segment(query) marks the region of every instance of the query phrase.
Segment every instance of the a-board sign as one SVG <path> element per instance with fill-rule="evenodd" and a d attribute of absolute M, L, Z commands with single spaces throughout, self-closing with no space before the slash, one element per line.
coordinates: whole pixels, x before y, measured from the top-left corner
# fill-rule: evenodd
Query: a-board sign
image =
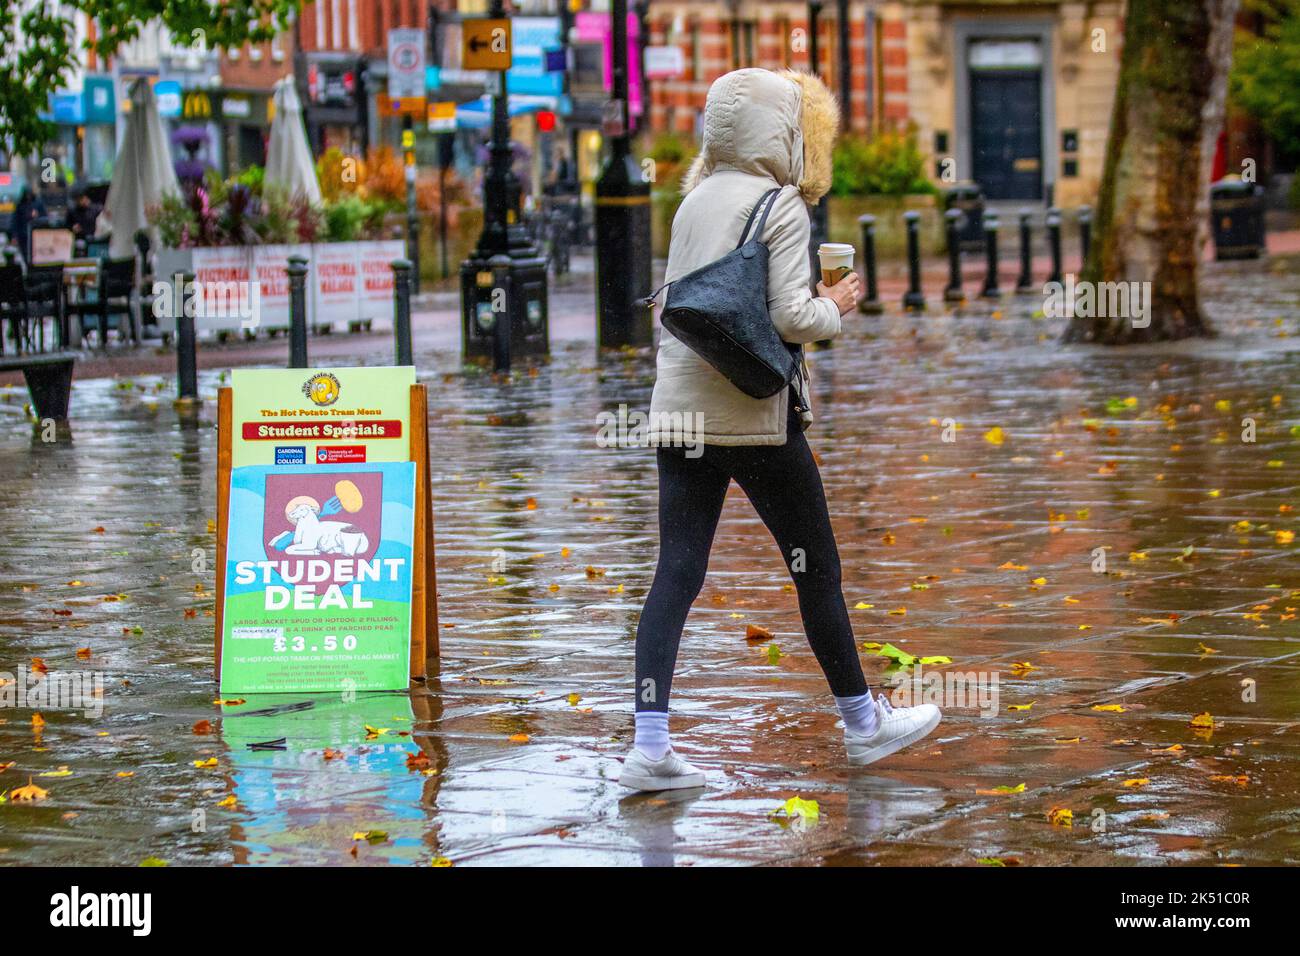
<path fill-rule="evenodd" d="M 73 231 L 66 229 L 41 229 L 31 229 L 31 264 L 42 264 L 66 262 L 72 258 L 74 243 Z"/>
<path fill-rule="evenodd" d="M 221 688 L 223 695 L 233 693 L 372 690 L 393 690 L 407 687 L 411 628 L 415 463 L 407 461 L 360 465 L 244 466 L 232 470 L 224 574 Z"/>
<path fill-rule="evenodd" d="M 511 21 L 507 19 L 493 19 L 478 18 L 461 20 L 462 42 L 462 70 L 509 70 L 512 65 L 512 48 Z"/>
<path fill-rule="evenodd" d="M 222 694 L 400 689 L 426 672 L 426 661 L 438 653 L 431 509 L 428 493 L 427 397 L 410 367 L 237 370 L 219 397 L 217 663 Z"/>
<path fill-rule="evenodd" d="M 293 370 L 236 369 L 232 373 L 233 398 L 232 465 L 321 465 L 409 460 L 409 391 L 415 380 L 413 367 L 360 367 Z"/>

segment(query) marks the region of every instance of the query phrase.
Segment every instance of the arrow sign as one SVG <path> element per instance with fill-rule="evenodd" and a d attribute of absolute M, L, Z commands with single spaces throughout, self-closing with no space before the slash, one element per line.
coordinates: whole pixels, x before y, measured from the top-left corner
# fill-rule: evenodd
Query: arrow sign
<path fill-rule="evenodd" d="M 511 23 L 509 19 L 492 19 L 479 18 L 461 20 L 462 42 L 462 68 L 466 70 L 497 70 L 502 71 L 510 69 L 513 63 L 512 50 Z"/>

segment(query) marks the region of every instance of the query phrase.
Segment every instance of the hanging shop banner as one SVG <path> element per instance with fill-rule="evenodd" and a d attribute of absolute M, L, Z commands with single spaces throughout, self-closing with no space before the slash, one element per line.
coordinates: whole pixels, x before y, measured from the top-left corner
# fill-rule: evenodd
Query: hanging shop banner
<path fill-rule="evenodd" d="M 221 694 L 331 691 L 396 690 L 408 687 L 411 638 L 412 563 L 415 507 L 415 463 L 407 461 L 356 465 L 245 466 L 232 468 L 225 553 L 220 684 Z"/>
<path fill-rule="evenodd" d="M 290 465 L 409 461 L 410 389 L 416 379 L 413 366 L 317 369 L 237 369 L 232 372 L 231 461 L 233 468 L 248 465 Z"/>

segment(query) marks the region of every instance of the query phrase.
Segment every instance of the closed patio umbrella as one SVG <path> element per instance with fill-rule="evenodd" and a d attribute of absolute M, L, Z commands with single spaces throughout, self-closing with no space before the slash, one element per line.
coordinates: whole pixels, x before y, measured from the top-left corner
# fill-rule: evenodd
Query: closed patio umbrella
<path fill-rule="evenodd" d="M 110 186 L 97 231 L 112 229 L 109 251 L 111 258 L 135 255 L 134 236 L 139 229 L 146 229 L 156 244 L 157 236 L 147 217 L 146 208 L 160 202 L 166 193 L 178 194 L 180 190 L 173 166 L 170 150 L 151 84 L 143 77 L 133 83 L 129 95 L 131 105 L 122 142 L 117 154 Z"/>
<path fill-rule="evenodd" d="M 314 203 L 320 203 L 321 194 L 303 121 L 301 104 L 292 78 L 286 78 L 276 82 L 273 100 L 275 113 L 272 123 L 263 187 L 276 187 L 291 196 L 301 194 Z"/>

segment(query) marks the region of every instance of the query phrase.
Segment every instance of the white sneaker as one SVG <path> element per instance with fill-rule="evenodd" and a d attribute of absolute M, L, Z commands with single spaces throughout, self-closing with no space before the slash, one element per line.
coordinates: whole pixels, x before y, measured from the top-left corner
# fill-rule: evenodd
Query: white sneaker
<path fill-rule="evenodd" d="M 634 747 L 625 759 L 619 781 L 621 785 L 645 792 L 699 788 L 705 786 L 705 776 L 704 772 L 680 758 L 670 749 L 662 759 L 654 761 Z"/>
<path fill-rule="evenodd" d="M 874 734 L 868 735 L 856 734 L 846 730 L 844 735 L 849 764 L 853 766 L 864 766 L 875 762 L 929 735 L 941 721 L 942 715 L 938 707 L 932 704 L 923 704 L 912 707 L 893 708 L 883 694 L 877 694 L 875 703 L 878 719 L 878 726 Z"/>

